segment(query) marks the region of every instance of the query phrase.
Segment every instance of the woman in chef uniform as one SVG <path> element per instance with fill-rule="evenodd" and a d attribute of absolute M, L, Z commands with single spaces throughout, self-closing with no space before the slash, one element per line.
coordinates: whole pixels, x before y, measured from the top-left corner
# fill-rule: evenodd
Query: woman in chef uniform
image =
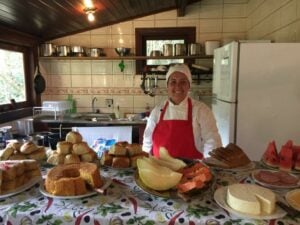
<path fill-rule="evenodd" d="M 148 119 L 146 128 L 144 133 L 143 150 L 147 152 L 152 152 L 153 155 L 159 157 L 159 147 L 165 147 L 173 157 L 190 158 L 202 159 L 204 157 L 208 157 L 208 152 L 216 148 L 221 146 L 221 139 L 217 128 L 215 119 L 211 110 L 206 104 L 188 97 L 188 93 L 191 87 L 192 79 L 191 73 L 187 65 L 183 64 L 177 64 L 170 67 L 166 75 L 168 99 L 162 102 L 153 109 Z"/>

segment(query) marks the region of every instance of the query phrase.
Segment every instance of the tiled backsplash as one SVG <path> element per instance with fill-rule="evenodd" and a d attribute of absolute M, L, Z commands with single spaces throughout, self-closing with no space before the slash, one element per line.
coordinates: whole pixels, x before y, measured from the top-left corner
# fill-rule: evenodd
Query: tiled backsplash
<path fill-rule="evenodd" d="M 59 100 L 66 99 L 68 94 L 72 94 L 77 101 L 78 112 L 91 111 L 91 103 L 94 96 L 99 100 L 95 102 L 95 106 L 103 112 L 112 112 L 113 108 L 106 107 L 105 103 L 105 99 L 109 98 L 114 100 L 114 105 L 120 107 L 122 112 L 143 112 L 148 104 L 152 108 L 156 104 L 167 96 L 165 80 L 159 80 L 158 84 L 159 86 L 155 97 L 146 96 L 140 87 L 141 81 L 141 75 L 135 75 L 135 60 L 125 60 L 125 72 L 121 72 L 119 66 L 120 60 L 40 60 L 42 74 L 46 77 L 47 83 L 47 87 L 46 91 L 42 96 L 42 100 Z M 168 27 L 196 26 L 196 42 L 203 45 L 206 40 L 246 39 L 246 9 L 247 1 L 243 0 L 228 1 L 218 0 L 205 0 L 189 5 L 186 9 L 186 14 L 182 17 L 177 17 L 177 10 L 172 10 L 147 16 L 101 28 L 95 29 L 78 34 L 68 36 L 50 41 L 57 45 L 80 45 L 84 47 L 98 47 L 103 48 L 107 56 L 115 56 L 114 47 L 127 47 L 131 48 L 131 53 L 135 54 L 135 28 Z M 211 82 L 203 80 L 200 84 L 194 83 L 190 95 L 196 98 L 202 97 L 209 105 L 209 98 L 204 98 L 211 95 Z M 200 61 L 199 64 L 212 66 L 212 60 L 208 61 Z"/>

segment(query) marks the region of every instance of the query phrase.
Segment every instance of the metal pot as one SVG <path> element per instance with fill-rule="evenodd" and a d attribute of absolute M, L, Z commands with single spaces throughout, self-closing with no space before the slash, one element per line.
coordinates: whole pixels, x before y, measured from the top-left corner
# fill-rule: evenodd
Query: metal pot
<path fill-rule="evenodd" d="M 91 57 L 100 57 L 103 53 L 103 49 L 101 48 L 90 48 L 89 50 L 89 54 L 87 54 Z"/>
<path fill-rule="evenodd" d="M 175 45 L 175 56 L 185 56 L 186 54 L 186 45 L 182 43 L 178 43 L 176 44 Z"/>
<path fill-rule="evenodd" d="M 61 45 L 63 46 L 58 46 L 56 47 L 56 51 L 58 56 L 69 56 L 70 54 L 70 47 L 65 45 Z"/>
<path fill-rule="evenodd" d="M 55 52 L 52 44 L 50 43 L 43 43 L 45 44 L 41 44 L 40 47 L 40 56 L 52 56 L 54 52 Z"/>
<path fill-rule="evenodd" d="M 200 55 L 201 49 L 201 45 L 196 43 L 190 43 L 188 46 L 188 55 L 192 56 L 196 55 Z"/>
<path fill-rule="evenodd" d="M 173 56 L 173 44 L 164 44 L 163 47 L 163 55 L 166 56 Z"/>
<path fill-rule="evenodd" d="M 71 49 L 72 55 L 75 56 L 84 56 L 84 50 L 82 46 L 72 46 Z"/>
<path fill-rule="evenodd" d="M 28 136 L 32 134 L 34 132 L 33 123 L 33 119 L 29 118 L 27 119 L 23 119 L 16 121 L 16 126 L 19 134 Z"/>

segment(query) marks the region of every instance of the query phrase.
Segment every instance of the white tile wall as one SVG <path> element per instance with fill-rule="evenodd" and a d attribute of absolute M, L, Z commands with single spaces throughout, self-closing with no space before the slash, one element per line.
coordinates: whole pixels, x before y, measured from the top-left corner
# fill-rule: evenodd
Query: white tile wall
<path fill-rule="evenodd" d="M 114 47 L 124 46 L 132 48 L 132 53 L 135 53 L 135 28 L 195 26 L 197 32 L 195 41 L 202 44 L 207 40 L 217 40 L 221 41 L 239 39 L 265 39 L 269 38 L 275 41 L 300 42 L 300 0 L 203 0 L 187 7 L 185 17 L 177 17 L 176 9 L 116 24 L 53 40 L 54 45 L 81 45 L 87 47 L 102 47 L 108 56 L 115 56 Z M 111 112 L 113 108 L 107 108 L 104 103 L 106 98 L 113 98 L 116 103 L 120 105 L 122 111 L 144 112 L 146 101 L 152 107 L 166 97 L 165 86 L 165 81 L 159 81 L 159 95 L 152 97 L 143 94 L 140 88 L 141 76 L 135 74 L 135 61 L 125 60 L 125 69 L 122 73 L 118 65 L 121 61 L 81 60 L 56 60 L 48 61 L 43 59 L 40 63 L 40 69 L 47 82 L 47 91 L 41 98 L 46 99 L 65 99 L 68 94 L 73 94 L 76 98 L 78 111 L 90 111 L 92 97 L 97 96 L 98 100 L 95 104 L 104 112 Z M 193 85 L 193 90 L 209 90 L 210 84 Z"/>

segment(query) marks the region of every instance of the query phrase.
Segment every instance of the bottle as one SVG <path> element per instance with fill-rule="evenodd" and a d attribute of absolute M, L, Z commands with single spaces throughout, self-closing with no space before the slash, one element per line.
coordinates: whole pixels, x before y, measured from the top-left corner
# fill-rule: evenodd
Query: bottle
<path fill-rule="evenodd" d="M 114 112 L 115 114 L 115 118 L 117 119 L 121 118 L 120 117 L 119 105 L 115 108 Z"/>
<path fill-rule="evenodd" d="M 69 101 L 70 107 L 70 113 L 76 113 L 77 112 L 75 99 L 73 99 L 73 97 L 70 93 L 67 98 L 68 103 Z"/>

